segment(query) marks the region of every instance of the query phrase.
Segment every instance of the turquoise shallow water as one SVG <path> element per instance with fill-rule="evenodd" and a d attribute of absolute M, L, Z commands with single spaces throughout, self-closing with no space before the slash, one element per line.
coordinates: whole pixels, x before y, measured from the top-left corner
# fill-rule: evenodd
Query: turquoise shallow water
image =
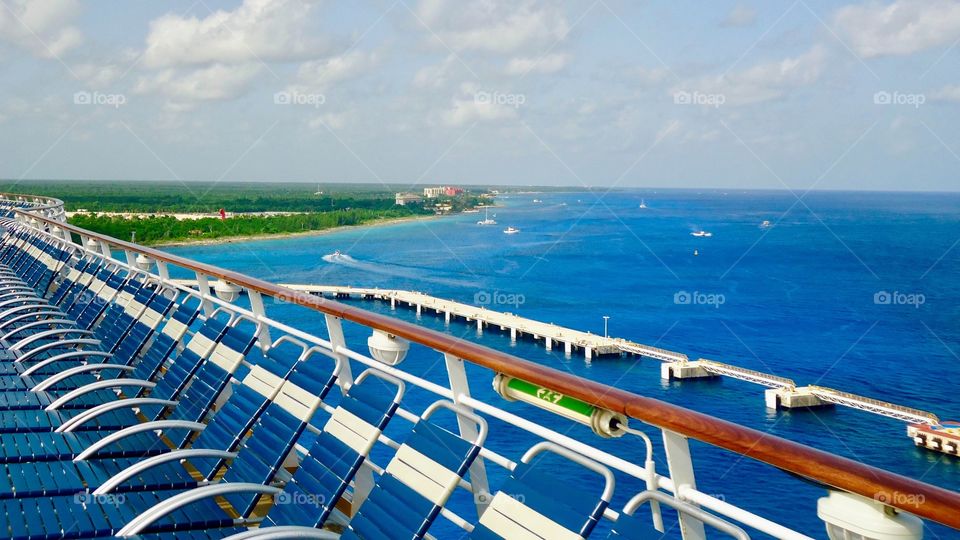
<path fill-rule="evenodd" d="M 493 308 L 600 334 L 607 314 L 612 335 L 789 377 L 801 384 L 819 384 L 932 411 L 943 419 L 960 419 L 960 341 L 957 270 L 960 252 L 960 196 L 952 194 L 811 193 L 800 202 L 788 192 L 646 191 L 512 195 L 495 211 L 498 227 L 478 227 L 476 214 L 388 226 L 349 230 L 327 235 L 221 245 L 169 248 L 179 254 L 274 281 L 412 289 L 467 302 L 493 302 Z M 960 460 L 914 448 L 901 422 L 844 408 L 804 412 L 770 412 L 764 408 L 762 388 L 735 380 L 663 384 L 657 361 L 607 357 L 588 364 L 577 353 L 570 359 L 525 341 L 511 343 L 508 336 L 490 331 L 481 336 L 464 323 L 445 326 L 443 318 L 425 313 L 420 323 L 576 374 L 695 409 L 951 489 L 960 490 Z M 693 448 L 700 489 L 815 536 L 822 536 L 814 505 L 823 490 L 766 467 L 695 442 Z M 280 304 L 270 308 L 273 315 L 322 334 L 322 318 L 302 318 L 302 311 Z M 416 350 L 406 365 L 440 381 L 444 375 L 434 355 Z M 512 448 L 516 459 L 531 441 L 508 431 L 494 435 L 499 449 Z M 474 392 L 492 398 L 489 372 L 470 371 Z M 366 333 L 349 327 L 348 340 L 361 349 Z M 638 486 L 619 486 L 615 506 L 623 503 Z M 956 532 L 933 526 L 928 536 L 957 537 Z M 369 309 L 390 313 L 388 305 L 354 301 Z M 689 233 L 700 228 L 713 232 L 711 238 L 695 238 Z M 416 321 L 414 312 L 399 308 L 394 315 Z M 507 225 L 521 228 L 520 235 L 501 234 Z M 548 425 L 560 425 L 550 416 L 536 417 Z M 759 226 L 764 219 L 774 223 L 768 230 Z"/>

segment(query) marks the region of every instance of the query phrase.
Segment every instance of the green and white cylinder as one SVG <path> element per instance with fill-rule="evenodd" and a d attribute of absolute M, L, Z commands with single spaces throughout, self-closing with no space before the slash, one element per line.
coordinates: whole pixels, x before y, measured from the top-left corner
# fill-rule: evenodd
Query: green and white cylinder
<path fill-rule="evenodd" d="M 606 438 L 623 436 L 628 425 L 628 418 L 623 414 L 604 409 L 545 387 L 503 374 L 497 374 L 493 381 L 494 390 L 502 397 L 510 401 L 521 401 L 569 419 L 589 426 L 596 434 Z"/>

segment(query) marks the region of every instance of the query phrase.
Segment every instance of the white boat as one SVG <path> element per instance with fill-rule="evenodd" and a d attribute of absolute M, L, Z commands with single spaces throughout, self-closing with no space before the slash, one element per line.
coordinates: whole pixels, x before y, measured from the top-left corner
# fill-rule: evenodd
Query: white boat
<path fill-rule="evenodd" d="M 760 224 L 760 228 L 768 228 L 772 226 L 772 224 L 769 220 L 765 220 Z"/>
<path fill-rule="evenodd" d="M 533 199 L 532 203 L 542 203 L 542 200 L 540 199 Z"/>
<path fill-rule="evenodd" d="M 646 209 L 647 207 L 647 206 L 644 199 L 641 199 L 641 202 L 639 206 L 640 209 Z"/>
<path fill-rule="evenodd" d="M 504 234 L 515 234 L 520 232 L 520 229 L 510 226 L 503 230 Z"/>
<path fill-rule="evenodd" d="M 466 209 L 462 211 L 462 213 L 473 214 L 479 213 L 479 209 L 473 208 L 475 209 Z"/>
<path fill-rule="evenodd" d="M 489 213 L 487 208 L 485 208 L 485 219 L 477 221 L 477 224 L 483 226 L 491 225 L 495 225 L 497 222 L 489 217 Z"/>
<path fill-rule="evenodd" d="M 703 230 L 699 230 L 697 231 L 689 233 L 693 236 L 698 237 L 712 237 L 712 233 Z"/>

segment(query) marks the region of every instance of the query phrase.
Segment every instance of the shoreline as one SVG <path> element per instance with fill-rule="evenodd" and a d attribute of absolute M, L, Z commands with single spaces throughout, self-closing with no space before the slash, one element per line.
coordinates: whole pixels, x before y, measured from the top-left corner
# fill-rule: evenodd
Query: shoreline
<path fill-rule="evenodd" d="M 384 219 L 372 221 L 357 225 L 344 225 L 325 229 L 280 233 L 271 233 L 252 235 L 233 236 L 211 239 L 179 240 L 149 244 L 153 248 L 215 245 L 264 240 L 272 240 L 310 236 L 318 236 L 340 232 L 351 229 L 384 226 L 412 222 L 432 220 L 447 217 L 446 215 L 427 215 Z"/>

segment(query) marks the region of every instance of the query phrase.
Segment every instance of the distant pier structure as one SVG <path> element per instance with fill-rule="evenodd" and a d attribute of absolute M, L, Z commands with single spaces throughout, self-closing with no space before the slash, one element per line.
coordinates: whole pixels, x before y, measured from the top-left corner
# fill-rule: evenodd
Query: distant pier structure
<path fill-rule="evenodd" d="M 457 319 L 475 325 L 479 333 L 491 329 L 509 333 L 512 341 L 526 337 L 542 343 L 547 350 L 562 348 L 567 356 L 580 351 L 588 361 L 596 357 L 627 354 L 646 357 L 666 362 L 679 362 L 688 360 L 684 354 L 617 338 L 606 337 L 535 320 L 510 313 L 501 312 L 454 301 L 434 297 L 420 292 L 388 289 L 298 284 L 279 284 L 302 293 L 333 298 L 355 298 L 388 301 L 393 310 L 400 306 L 415 309 L 418 316 L 427 310 L 443 316 L 447 323 Z M 194 280 L 176 280 L 182 285 L 196 288 L 198 283 Z"/>
<path fill-rule="evenodd" d="M 588 362 L 597 357 L 630 355 L 661 360 L 661 378 L 666 381 L 728 377 L 744 381 L 765 387 L 764 398 L 766 406 L 771 409 L 800 409 L 839 405 L 908 422 L 912 426 L 941 426 L 940 420 L 932 413 L 838 390 L 814 385 L 798 386 L 792 379 L 707 359 L 690 360 L 685 354 L 618 338 L 607 337 L 530 319 L 517 315 L 435 297 L 416 291 L 338 286 L 297 284 L 279 284 L 284 287 L 306 294 L 334 298 L 356 298 L 389 302 L 392 309 L 403 307 L 414 309 L 419 317 L 427 310 L 443 316 L 447 324 L 457 319 L 476 326 L 478 333 L 490 329 L 509 333 L 512 341 L 527 337 L 541 343 L 548 350 L 562 347 L 566 356 L 580 351 Z M 194 288 L 198 287 L 196 280 L 177 280 L 181 285 Z M 911 433 L 911 437 L 918 441 L 922 438 Z M 925 441 L 933 439 L 923 435 Z"/>

